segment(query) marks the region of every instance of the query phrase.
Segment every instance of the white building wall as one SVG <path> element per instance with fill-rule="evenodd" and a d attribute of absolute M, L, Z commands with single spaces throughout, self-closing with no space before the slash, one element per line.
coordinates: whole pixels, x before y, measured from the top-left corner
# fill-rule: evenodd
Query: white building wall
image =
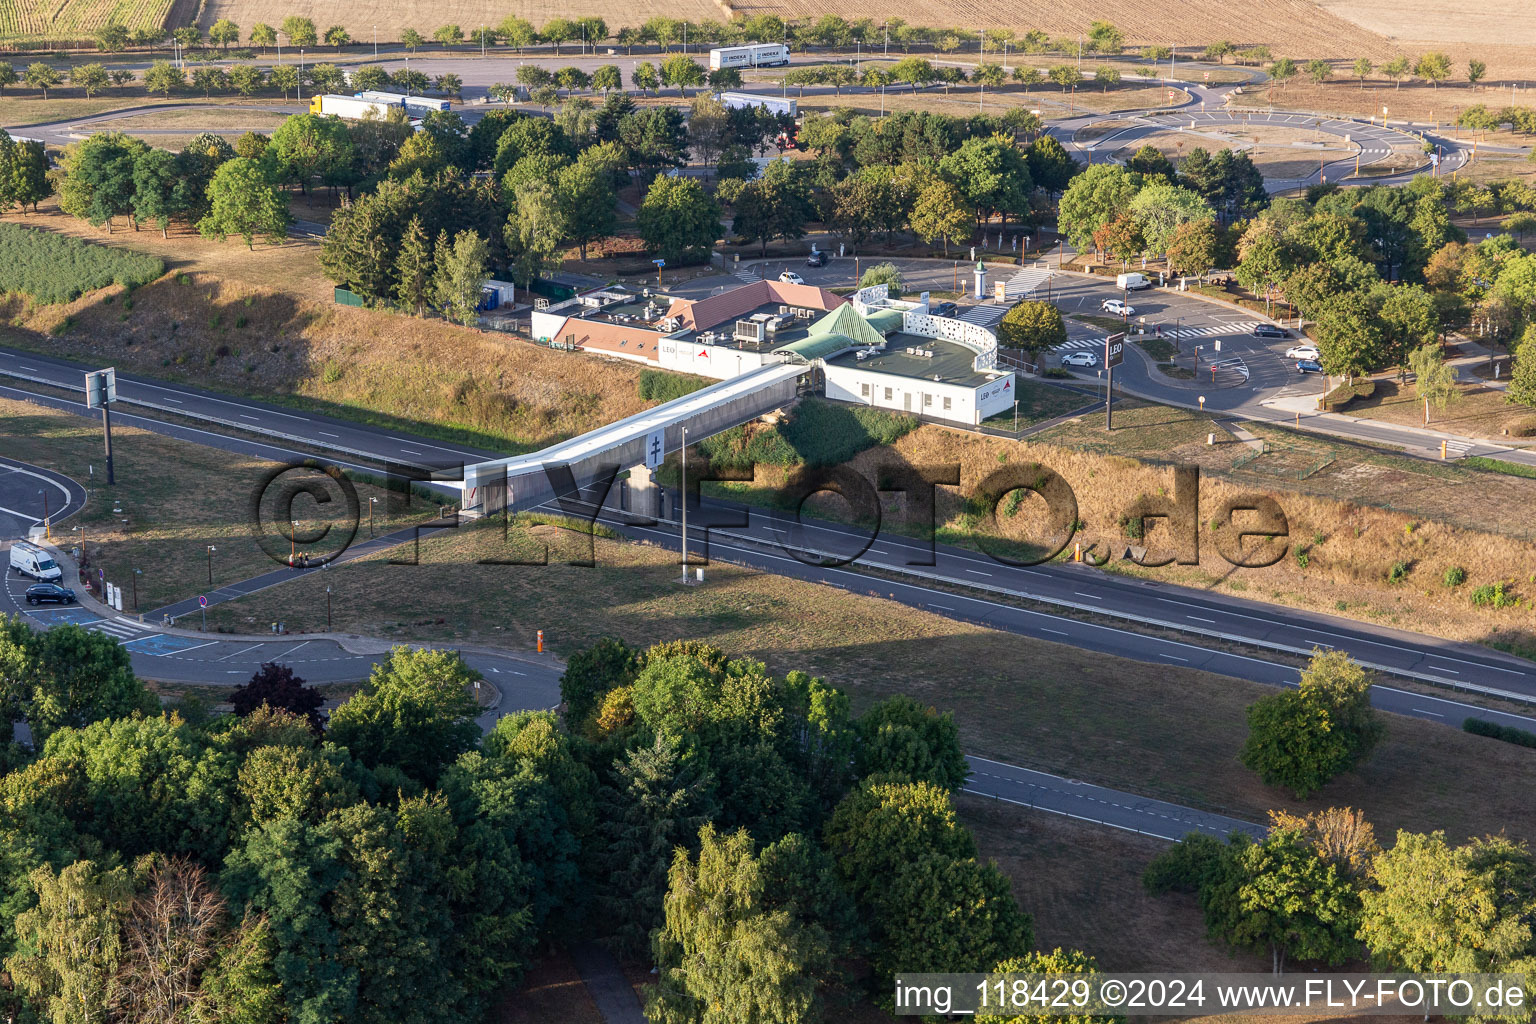
<path fill-rule="evenodd" d="M 824 366 L 827 398 L 886 409 L 924 414 L 965 423 L 979 422 L 976 416 L 975 390 L 966 387 L 834 365 Z"/>
<path fill-rule="evenodd" d="M 658 345 L 658 364 L 664 368 L 720 380 L 729 379 L 781 360 L 770 353 L 747 352 L 728 347 L 704 345 L 677 338 L 662 338 Z"/>

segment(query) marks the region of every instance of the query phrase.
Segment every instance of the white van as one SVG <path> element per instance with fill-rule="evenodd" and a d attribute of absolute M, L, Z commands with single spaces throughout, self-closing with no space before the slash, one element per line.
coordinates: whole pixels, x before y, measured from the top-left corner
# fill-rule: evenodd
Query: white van
<path fill-rule="evenodd" d="M 1123 290 L 1139 290 L 1152 287 L 1152 283 L 1145 275 L 1138 273 L 1125 273 L 1117 276 L 1116 285 Z"/>
<path fill-rule="evenodd" d="M 45 582 L 58 582 L 62 577 L 62 570 L 45 550 L 33 544 L 17 541 L 10 549 L 10 567 L 13 572 Z"/>

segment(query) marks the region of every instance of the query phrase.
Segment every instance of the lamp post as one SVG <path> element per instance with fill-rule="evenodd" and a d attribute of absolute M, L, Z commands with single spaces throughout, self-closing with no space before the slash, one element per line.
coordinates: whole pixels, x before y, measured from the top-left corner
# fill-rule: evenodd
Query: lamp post
<path fill-rule="evenodd" d="M 290 542 L 291 551 L 290 554 L 290 567 L 296 564 L 296 535 L 299 525 L 299 521 L 291 521 Z"/>
<path fill-rule="evenodd" d="M 374 537 L 374 510 L 378 500 L 377 496 L 371 496 L 369 500 L 370 530 L 370 537 Z"/>
<path fill-rule="evenodd" d="M 332 586 L 327 583 L 326 590 L 327 618 L 327 632 L 331 631 L 332 625 Z"/>
<path fill-rule="evenodd" d="M 133 608 L 136 613 L 138 611 L 137 592 L 137 578 L 142 574 L 142 570 L 135 568 L 132 574 L 132 592 Z"/>
<path fill-rule="evenodd" d="M 206 545 L 207 563 L 208 586 L 212 587 L 213 583 L 211 568 L 212 555 L 216 549 L 216 545 Z"/>
<path fill-rule="evenodd" d="M 45 527 L 45 535 L 51 539 L 51 527 L 49 509 L 46 489 L 39 489 L 37 493 L 42 497 L 42 502 L 44 514 L 42 521 Z"/>
<path fill-rule="evenodd" d="M 304 51 L 301 47 L 301 59 L 299 72 L 297 80 L 297 96 L 300 102 L 302 102 L 302 82 L 304 75 Z"/>
<path fill-rule="evenodd" d="M 277 64 L 281 66 L 281 33 L 274 33 L 277 47 Z"/>
<path fill-rule="evenodd" d="M 377 28 L 375 24 L 373 27 L 373 34 L 374 56 L 377 61 L 378 55 Z"/>
<path fill-rule="evenodd" d="M 682 511 L 682 582 L 688 583 L 688 427 L 683 427 L 682 432 L 682 493 L 677 499 L 677 505 Z"/>

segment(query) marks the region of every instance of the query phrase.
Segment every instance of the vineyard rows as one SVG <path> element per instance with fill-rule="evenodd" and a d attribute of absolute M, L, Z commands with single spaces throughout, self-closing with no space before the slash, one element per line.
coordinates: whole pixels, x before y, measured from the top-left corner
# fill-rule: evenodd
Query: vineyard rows
<path fill-rule="evenodd" d="M 12 37 L 64 37 L 89 36 L 103 25 L 116 22 L 130 29 L 147 28 L 164 28 L 175 0 L 0 0 L 0 39 Z"/>

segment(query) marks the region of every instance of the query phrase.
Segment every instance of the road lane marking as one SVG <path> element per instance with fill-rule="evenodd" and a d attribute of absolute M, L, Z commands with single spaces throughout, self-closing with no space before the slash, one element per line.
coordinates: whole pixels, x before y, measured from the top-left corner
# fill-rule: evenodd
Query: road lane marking
<path fill-rule="evenodd" d="M 1078 596 L 1084 597 L 1095 600 L 1102 600 L 1102 597 L 1082 592 L 1073 592 Z"/>
<path fill-rule="evenodd" d="M 972 569 L 967 568 L 963 571 L 976 575 L 990 578 L 992 574 Z"/>
<path fill-rule="evenodd" d="M 1419 708 L 1412 708 L 1413 711 L 1417 713 L 1424 714 L 1439 718 L 1444 718 L 1444 715 Z"/>

